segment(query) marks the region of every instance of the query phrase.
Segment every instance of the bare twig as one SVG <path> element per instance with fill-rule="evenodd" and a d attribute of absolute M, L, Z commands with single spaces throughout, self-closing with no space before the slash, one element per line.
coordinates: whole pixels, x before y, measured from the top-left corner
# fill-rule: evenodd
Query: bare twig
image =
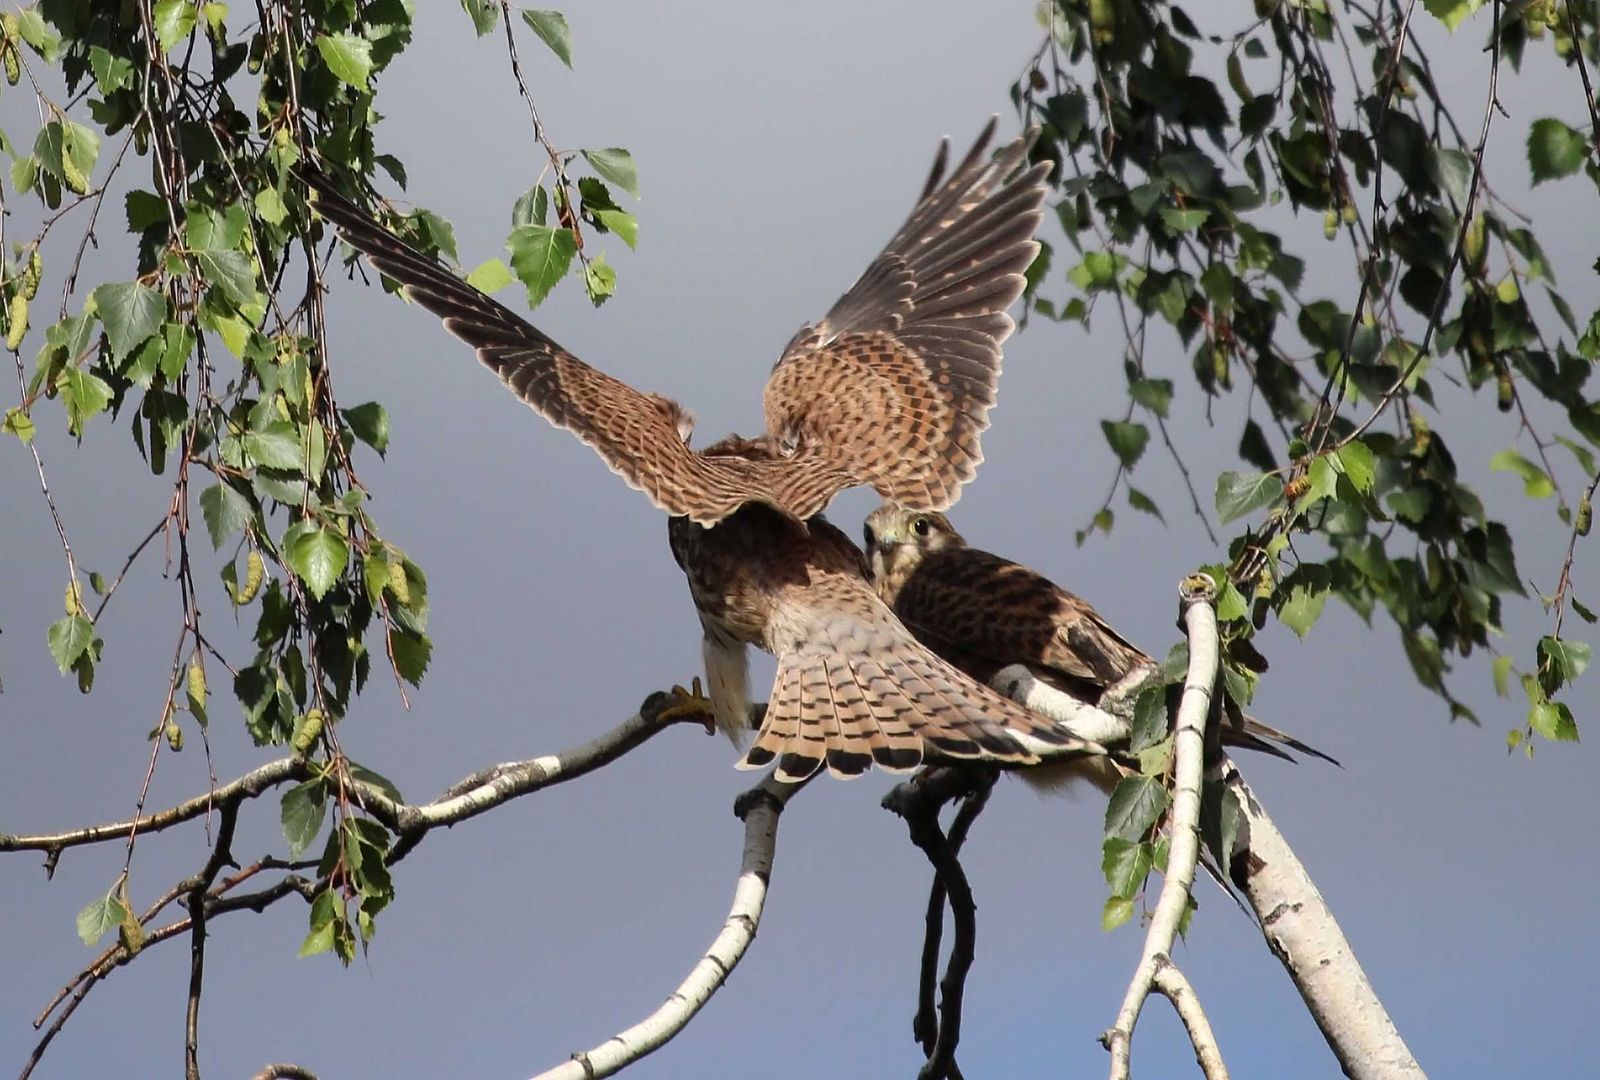
<path fill-rule="evenodd" d="M 1207 721 L 1219 663 L 1219 640 L 1214 604 L 1215 588 L 1208 576 L 1198 575 L 1184 581 L 1179 591 L 1189 640 L 1189 665 L 1175 724 L 1173 809 L 1170 820 L 1170 852 L 1162 889 L 1149 925 L 1140 959 L 1113 1026 L 1100 1037 L 1112 1057 L 1110 1076 L 1115 1080 L 1126 1080 L 1130 1073 L 1132 1035 L 1144 1003 L 1152 989 L 1159 967 L 1170 962 L 1170 951 L 1188 905 L 1200 850 L 1198 830 Z"/>
<path fill-rule="evenodd" d="M 1580 32 L 1578 20 L 1571 0 L 1566 0 L 1565 5 L 1570 30 L 1574 45 L 1573 53 L 1582 82 L 1596 148 L 1600 148 L 1600 109 L 1597 109 L 1595 94 L 1590 79 L 1583 53 L 1584 39 Z"/>
<path fill-rule="evenodd" d="M 1597 491 L 1600 487 L 1600 472 L 1596 472 L 1580 499 L 1579 505 L 1574 517 L 1556 588 L 1551 599 L 1551 605 L 1555 613 L 1553 637 L 1560 638 L 1568 596 L 1571 589 L 1576 543 L 1580 536 L 1592 526 L 1593 504 Z"/>
<path fill-rule="evenodd" d="M 773 863 L 778 820 L 788 800 L 802 785 L 777 782 L 770 776 L 736 800 L 735 811 L 746 824 L 740 872 L 728 917 L 717 937 L 686 978 L 650 1016 L 590 1050 L 575 1053 L 570 1060 L 540 1074 L 535 1080 L 590 1080 L 611 1075 L 662 1046 L 680 1032 L 730 976 L 755 937 L 762 914 Z"/>
<path fill-rule="evenodd" d="M 1434 334 L 1440 324 L 1449 293 L 1449 284 L 1460 262 L 1472 216 L 1482 184 L 1483 160 L 1494 112 L 1501 108 L 1498 98 L 1498 75 L 1501 51 L 1500 42 L 1501 1 L 1495 0 L 1493 10 L 1493 27 L 1490 44 L 1491 62 L 1484 114 L 1479 139 L 1473 153 L 1473 167 L 1465 206 L 1462 210 L 1455 244 L 1416 354 L 1381 397 L 1369 415 L 1337 444 L 1342 447 L 1359 437 L 1385 412 L 1394 398 L 1428 355 Z"/>
<path fill-rule="evenodd" d="M 1241 811 L 1238 852 L 1233 862 L 1234 881 L 1253 909 L 1267 943 L 1288 972 L 1345 1073 L 1352 1080 L 1424 1080 L 1425 1075 L 1386 1012 L 1319 891 L 1234 764 L 1224 758 L 1222 777 L 1235 794 Z"/>

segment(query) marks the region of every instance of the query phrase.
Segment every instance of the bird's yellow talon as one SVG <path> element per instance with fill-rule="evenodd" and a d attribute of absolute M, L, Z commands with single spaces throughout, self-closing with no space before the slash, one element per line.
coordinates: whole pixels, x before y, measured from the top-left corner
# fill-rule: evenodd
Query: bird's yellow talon
<path fill-rule="evenodd" d="M 699 719 L 704 725 L 708 734 L 715 734 L 715 720 L 711 700 L 704 694 L 700 678 L 696 677 L 691 680 L 691 687 L 686 689 L 680 685 L 674 685 L 668 693 L 678 702 L 661 710 L 658 716 L 665 721 Z"/>

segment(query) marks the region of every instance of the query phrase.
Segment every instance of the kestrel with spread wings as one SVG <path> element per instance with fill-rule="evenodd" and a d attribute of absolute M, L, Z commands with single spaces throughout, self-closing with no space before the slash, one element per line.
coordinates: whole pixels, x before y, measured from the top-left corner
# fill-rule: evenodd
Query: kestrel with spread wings
<path fill-rule="evenodd" d="M 1006 691 L 1019 664 L 1035 681 L 1075 702 L 1095 706 L 1136 693 L 1155 670 L 1156 661 L 1127 641 L 1087 602 L 1025 566 L 969 546 L 944 514 L 884 505 L 867 516 L 864 535 L 875 591 L 922 643 L 972 677 Z M 1239 717 L 1219 730 L 1222 743 L 1288 757 L 1279 745 L 1331 761 L 1327 755 L 1250 717 Z M 1116 771 L 1104 760 L 1080 763 L 1079 773 L 1099 782 L 1114 781 Z M 1070 723 L 1059 708 L 1052 710 L 1081 736 L 1109 741 L 1108 731 Z M 1067 775 L 1022 772 L 1022 777 L 1048 785 Z"/>
<path fill-rule="evenodd" d="M 701 617 L 712 712 L 718 725 L 737 739 L 747 728 L 746 645 L 756 644 L 778 657 L 778 672 L 760 732 L 740 765 L 755 768 L 776 760 L 778 779 L 798 782 L 825 765 L 836 775 L 857 776 L 871 765 L 906 771 L 928 756 L 1030 764 L 1043 750 L 1088 748 L 1059 726 L 980 686 L 920 645 L 872 591 L 860 551 L 818 513 L 843 488 L 866 485 L 898 503 L 932 511 L 952 504 L 981 461 L 979 438 L 995 400 L 1003 342 L 1015 327 L 1006 310 L 1024 289 L 1024 272 L 1035 256 L 1048 164 L 1027 164 L 1031 133 L 988 155 L 994 120 L 949 175 L 946 141 L 909 219 L 826 317 L 795 334 L 769 376 L 764 395 L 766 433 L 750 440 L 735 435 L 697 453 L 687 445 L 693 420 L 676 402 L 629 386 L 589 366 L 504 306 L 393 236 L 316 174 L 306 176 L 320 212 L 410 298 L 439 317 L 526 405 L 596 450 L 610 468 L 672 516 L 669 536 Z"/>

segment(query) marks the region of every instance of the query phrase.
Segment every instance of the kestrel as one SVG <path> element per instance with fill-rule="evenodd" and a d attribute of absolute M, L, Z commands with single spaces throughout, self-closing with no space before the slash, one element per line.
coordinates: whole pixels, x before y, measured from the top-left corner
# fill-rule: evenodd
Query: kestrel
<path fill-rule="evenodd" d="M 878 595 L 924 644 L 975 679 L 1005 690 L 1019 664 L 1034 679 L 1078 702 L 1094 706 L 1139 690 L 1157 662 L 1119 635 L 1090 604 L 1026 567 L 968 545 L 944 514 L 884 505 L 868 516 L 863 529 L 874 586 Z M 1333 762 L 1327 755 L 1250 717 L 1242 717 L 1221 727 L 1222 743 L 1289 757 L 1276 743 Z M 1107 760 L 1081 763 L 1098 783 L 1116 778 Z M 1107 741 L 1109 732 L 1073 724 L 1078 735 Z M 1032 778 L 1048 784 L 1055 778 L 1048 773 Z"/>
<path fill-rule="evenodd" d="M 438 316 L 525 403 L 596 450 L 613 470 L 672 516 L 668 534 L 701 617 L 712 710 L 717 724 L 736 739 L 747 730 L 746 645 L 756 644 L 778 657 L 778 672 L 760 732 L 740 766 L 754 768 L 776 760 L 779 780 L 804 780 L 825 763 L 835 775 L 858 776 L 872 764 L 903 772 L 930 756 L 1031 764 L 1043 750 L 1098 749 L 974 682 L 920 645 L 872 591 L 861 552 L 819 513 L 837 491 L 863 484 L 902 504 L 935 511 L 952 503 L 981 460 L 979 440 L 995 398 L 1003 342 L 1015 327 L 1006 310 L 1024 289 L 1023 273 L 1034 258 L 1048 163 L 1027 164 L 1032 132 L 987 156 L 994 119 L 947 178 L 948 142 L 942 145 L 921 196 L 902 228 L 825 317 L 793 336 L 764 389 L 766 432 L 753 440 L 734 436 L 696 453 L 688 445 L 693 419 L 673 401 L 637 390 L 583 363 L 516 314 L 392 235 L 316 175 L 307 175 L 319 211 L 410 298 Z"/>

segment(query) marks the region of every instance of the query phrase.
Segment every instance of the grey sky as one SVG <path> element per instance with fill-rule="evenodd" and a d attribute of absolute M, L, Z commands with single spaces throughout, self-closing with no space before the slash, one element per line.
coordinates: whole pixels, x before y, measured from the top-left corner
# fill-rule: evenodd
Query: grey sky
<path fill-rule="evenodd" d="M 940 134 L 970 139 L 1038 42 L 1029 5 L 893 1 L 776 6 L 648 3 L 572 9 L 575 74 L 527 40 L 523 63 L 558 144 L 629 147 L 641 167 L 639 253 L 607 243 L 621 288 L 599 314 L 566 282 L 537 314 L 542 329 L 609 373 L 681 400 L 699 415 L 699 439 L 758 428 L 760 381 L 785 340 L 853 281 L 910 205 Z M 589 780 L 522 801 L 428 841 L 404 863 L 372 953 L 346 972 L 330 959 L 295 960 L 306 911 L 296 904 L 215 924 L 203 1017 L 203 1064 L 221 1077 L 289 1058 L 330 1077 L 529 1074 L 598 1041 L 655 1007 L 720 926 L 733 887 L 740 835 L 729 804 L 748 783 L 726 742 L 672 731 Z M 1244 761 L 1246 772 L 1320 885 L 1409 1043 L 1433 1076 L 1594 1075 L 1591 923 L 1600 874 L 1591 856 L 1599 804 L 1590 749 L 1542 747 L 1534 763 L 1505 758 L 1504 735 L 1522 709 L 1492 697 L 1486 658 L 1461 664 L 1455 683 L 1485 726 L 1447 725 L 1439 702 L 1416 689 L 1393 629 L 1331 608 L 1306 644 L 1274 627 L 1258 714 L 1341 757 L 1346 768 Z M 346 749 L 420 799 L 484 764 L 558 750 L 623 719 L 647 693 L 698 671 L 698 627 L 657 510 L 613 478 L 585 447 L 528 414 L 421 311 L 341 280 L 330 308 L 341 402 L 385 401 L 395 432 L 388 460 L 360 462 L 380 525 L 429 572 L 435 654 L 409 714 L 378 676 L 340 732 Z M 877 774 L 856 783 L 816 782 L 784 815 L 768 914 L 747 962 L 695 1023 L 632 1076 L 906 1076 L 919 1060 L 909 1034 L 928 868 L 878 800 L 890 781 Z M 972 542 L 1034 565 L 1091 598 L 1130 637 L 1157 652 L 1174 639 L 1175 581 L 1217 554 L 1191 516 L 1171 464 L 1153 447 L 1137 479 L 1167 509 L 1168 527 L 1122 511 L 1114 540 L 1071 546 L 1113 474 L 1097 422 L 1123 400 L 1119 340 L 1103 313 L 1095 335 L 1039 321 L 1011 341 L 985 467 L 952 516 Z M 177 628 L 178 599 L 145 562 L 103 625 L 107 661 L 88 699 L 56 676 L 42 639 L 65 585 L 61 558 L 26 453 L 1 451 L 0 710 L 0 829 L 34 831 L 127 816 L 137 792 Z M 981 911 L 961 1058 L 971 1076 L 1086 1075 L 1105 1069 L 1095 1037 L 1111 1020 L 1140 945 L 1136 928 L 1100 932 L 1099 803 L 1046 801 L 1006 782 L 975 830 L 966 860 Z M 422 4 L 413 49 L 383 78 L 384 141 L 409 166 L 411 197 L 453 219 L 465 263 L 500 254 L 511 203 L 537 172 L 537 158 L 496 37 L 479 43 L 455 4 Z M 1210 887 L 1180 960 L 1206 1002 L 1236 1076 L 1339 1074 L 1288 981 L 1243 915 Z M 49 884 L 28 855 L 0 859 L 7 932 L 0 937 L 0 1066 L 21 1066 L 43 1000 L 91 955 L 74 937 L 72 915 L 116 877 L 121 851 L 70 852 Z M 187 948 L 163 945 L 95 991 L 46 1060 L 41 1076 L 169 1076 L 179 1071 Z M 47 406 L 39 442 L 82 565 L 109 571 L 158 516 L 170 484 L 133 466 L 125 424 L 96 424 L 79 450 Z M 1580 180 L 1519 200 L 1539 213 L 1579 313 L 1594 309 L 1593 231 Z M 1233 404 L 1208 431 L 1181 351 L 1158 335 L 1151 357 L 1176 375 L 1179 444 L 1204 485 L 1231 458 Z M 132 888 L 142 902 L 201 862 L 206 840 L 193 829 L 140 841 Z M 1134 1045 L 1141 1076 L 1194 1075 L 1193 1060 L 1166 1006 L 1154 1003 Z M 1547 111 L 1577 119 L 1567 72 L 1508 88 L 1507 139 Z M 1444 44 L 1464 126 L 1480 115 L 1481 29 Z M 1527 521 L 1517 482 L 1480 465 L 1515 430 L 1490 413 L 1471 471 L 1496 506 Z M 227 778 L 262 760 L 224 697 L 212 712 L 216 769 Z M 181 757 L 163 757 L 152 806 L 204 789 L 205 763 L 194 740 Z M 1348 247 L 1310 239 L 1311 293 L 1351 297 Z M 1549 589 L 1560 554 L 1553 515 L 1539 505 L 1542 534 L 1518 542 L 1521 571 Z M 234 847 L 242 857 L 279 847 L 276 807 L 263 801 Z M 1526 182 L 1519 149 L 1498 141 L 1495 179 L 1509 195 Z M 1508 613 L 1513 644 L 1530 644 L 1546 619 L 1532 600 Z M 875 500 L 855 492 L 829 513 L 852 534 Z M 128 263 L 101 258 L 84 277 L 126 277 Z M 201 599 L 214 630 L 230 619 L 216 591 Z M 1588 721 L 1595 688 L 1580 683 L 1573 708 Z M 1598 600 L 1591 551 L 1579 595 Z M 4 98 L 6 126 L 23 128 L 15 95 Z"/>

